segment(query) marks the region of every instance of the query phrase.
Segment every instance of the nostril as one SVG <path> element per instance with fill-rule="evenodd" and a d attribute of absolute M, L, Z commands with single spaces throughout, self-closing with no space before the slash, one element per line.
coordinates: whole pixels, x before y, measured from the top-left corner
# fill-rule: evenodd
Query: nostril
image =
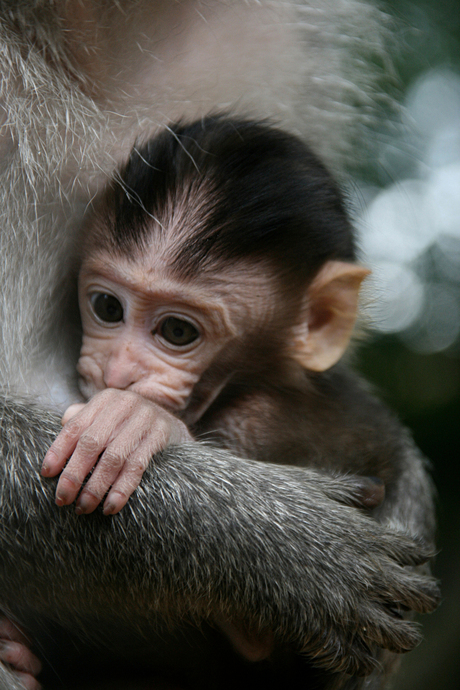
<path fill-rule="evenodd" d="M 105 385 L 109 388 L 113 388 L 123 390 L 134 384 L 137 380 L 135 365 L 121 365 L 116 363 L 113 365 L 108 365 L 104 372 L 103 378 Z"/>

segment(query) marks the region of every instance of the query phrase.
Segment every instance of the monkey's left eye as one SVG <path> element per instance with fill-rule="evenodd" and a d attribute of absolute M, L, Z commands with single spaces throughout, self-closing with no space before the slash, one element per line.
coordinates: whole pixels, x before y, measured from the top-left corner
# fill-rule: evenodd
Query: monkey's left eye
<path fill-rule="evenodd" d="M 199 336 L 199 332 L 195 326 L 189 322 L 170 315 L 160 324 L 159 331 L 164 340 L 171 344 L 178 346 L 185 346 L 190 344 L 196 340 Z"/>
<path fill-rule="evenodd" d="M 117 298 L 112 295 L 104 293 L 95 293 L 89 298 L 94 312 L 99 319 L 105 322 L 114 323 L 122 321 L 123 317 L 123 307 Z"/>

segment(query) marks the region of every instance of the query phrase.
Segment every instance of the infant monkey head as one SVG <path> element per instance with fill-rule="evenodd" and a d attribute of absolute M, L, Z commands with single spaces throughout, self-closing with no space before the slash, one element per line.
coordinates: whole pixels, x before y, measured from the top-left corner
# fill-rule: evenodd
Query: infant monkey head
<path fill-rule="evenodd" d="M 83 342 L 78 366 L 82 392 L 88 397 L 107 387 L 132 390 L 182 416 L 187 424 L 197 420 L 232 377 L 283 382 L 310 371 L 324 371 L 337 362 L 347 346 L 356 317 L 359 286 L 369 271 L 355 264 L 354 235 L 339 191 L 329 172 L 301 140 L 262 122 L 213 116 L 188 125 L 177 124 L 143 144 L 134 147 L 127 162 L 107 188 L 94 213 L 86 233 L 79 282 L 79 297 L 83 328 Z"/>

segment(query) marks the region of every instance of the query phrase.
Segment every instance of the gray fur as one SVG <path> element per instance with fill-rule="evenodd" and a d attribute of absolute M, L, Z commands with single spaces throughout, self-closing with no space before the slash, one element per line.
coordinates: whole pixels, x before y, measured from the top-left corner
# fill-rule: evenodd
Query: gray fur
<path fill-rule="evenodd" d="M 428 559 L 430 550 L 406 532 L 380 524 L 349 505 L 356 501 L 356 480 L 351 476 L 334 477 L 314 470 L 252 462 L 206 446 L 176 448 L 162 453 L 148 470 L 141 485 L 124 510 L 110 520 L 98 513 L 79 519 L 72 510 L 61 510 L 52 503 L 55 482 L 41 479 L 38 473 L 39 459 L 59 429 L 59 421 L 51 415 L 6 400 L 3 412 L 0 512 L 2 552 L 9 555 L 1 564 L 2 608 L 14 612 L 19 602 L 65 623 L 84 622 L 86 617 L 110 615 L 155 626 L 159 615 L 177 624 L 189 619 L 210 621 L 219 616 L 242 619 L 255 629 L 272 629 L 279 644 L 288 644 L 307 655 L 314 665 L 332 672 L 367 674 L 377 667 L 376 646 L 396 652 L 407 651 L 420 641 L 420 631 L 410 622 L 396 618 L 390 610 L 398 606 L 420 612 L 432 611 L 438 600 L 437 586 L 431 578 L 403 566 L 414 566 Z M 415 455 L 408 459 L 417 478 L 420 462 Z M 424 474 L 418 491 L 424 490 Z"/>
<path fill-rule="evenodd" d="M 424 561 L 431 553 L 417 539 L 431 540 L 433 526 L 431 489 L 421 460 L 408 440 L 400 471 L 379 514 L 380 524 L 353 507 L 357 484 L 352 476 L 334 476 L 312 469 L 256 463 L 203 445 L 166 451 L 152 466 L 141 487 L 121 514 L 109 519 L 97 514 L 77 519 L 71 509 L 58 510 L 53 501 L 55 482 L 38 477 L 40 461 L 59 428 L 58 418 L 9 397 L 2 408 L 0 431 L 2 444 L 0 526 L 3 559 L 0 564 L 1 606 L 20 617 L 29 609 L 89 632 L 88 619 L 98 615 L 125 621 L 127 631 L 213 620 L 219 615 L 241 617 L 249 626 L 273 629 L 278 645 L 291 645 L 327 672 L 322 687 L 372 690 L 383 687 L 387 671 L 394 666 L 394 655 L 376 648 L 402 651 L 415 645 L 420 635 L 414 626 L 388 611 L 395 601 L 415 611 L 432 611 L 438 598 L 432 579 L 405 567 Z M 193 117 L 229 105 L 244 115 L 269 116 L 312 141 L 317 152 L 336 168 L 354 144 L 357 129 L 374 117 L 378 95 L 375 71 L 365 59 L 371 55 L 385 62 L 385 17 L 370 4 L 354 0 L 191 2 L 177 3 L 177 7 L 191 6 L 211 37 L 223 27 L 211 12 L 234 7 L 243 25 L 259 7 L 264 21 L 283 28 L 289 40 L 274 44 L 261 41 L 259 49 L 270 67 L 265 74 L 234 67 L 222 76 L 222 89 L 206 78 L 209 55 L 196 44 L 198 82 L 186 80 L 152 50 L 152 73 L 159 84 L 138 97 L 117 86 L 102 92 L 96 90 L 66 44 L 66 29 L 61 9 L 71 5 L 64 0 L 0 0 L 0 50 L 2 125 L 0 136 L 1 279 L 0 316 L 2 347 L 0 381 L 9 394 L 28 394 L 62 410 L 76 396 L 73 374 L 79 342 L 68 297 L 73 250 L 87 205 L 139 134 L 146 137 L 173 117 Z M 97 17 L 107 28 L 157 5 L 146 0 L 96 2 Z M 251 63 L 251 40 L 246 38 L 234 55 Z M 0 666 L 0 689 L 16 690 L 17 685 Z M 139 37 L 125 28 L 125 42 L 135 45 Z M 370 674 L 366 680 L 343 674 L 357 671 Z"/>

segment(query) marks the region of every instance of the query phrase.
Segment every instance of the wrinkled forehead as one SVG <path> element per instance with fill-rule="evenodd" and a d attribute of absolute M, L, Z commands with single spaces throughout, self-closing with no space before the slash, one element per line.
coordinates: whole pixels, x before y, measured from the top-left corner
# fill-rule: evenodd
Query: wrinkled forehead
<path fill-rule="evenodd" d="M 160 242 L 146 249 L 136 251 L 128 256 L 117 255 L 110 251 L 104 250 L 96 251 L 84 259 L 80 271 L 80 283 L 101 280 L 114 290 L 118 286 L 128 290 L 144 300 L 168 302 L 187 305 L 214 315 L 215 319 L 226 331 L 237 335 L 244 325 L 245 331 L 249 324 L 261 323 L 272 317 L 276 298 L 276 285 L 269 269 L 261 263 L 242 261 L 223 266 L 213 271 L 207 269 L 192 276 L 181 276 L 177 268 L 168 264 L 165 249 Z"/>

